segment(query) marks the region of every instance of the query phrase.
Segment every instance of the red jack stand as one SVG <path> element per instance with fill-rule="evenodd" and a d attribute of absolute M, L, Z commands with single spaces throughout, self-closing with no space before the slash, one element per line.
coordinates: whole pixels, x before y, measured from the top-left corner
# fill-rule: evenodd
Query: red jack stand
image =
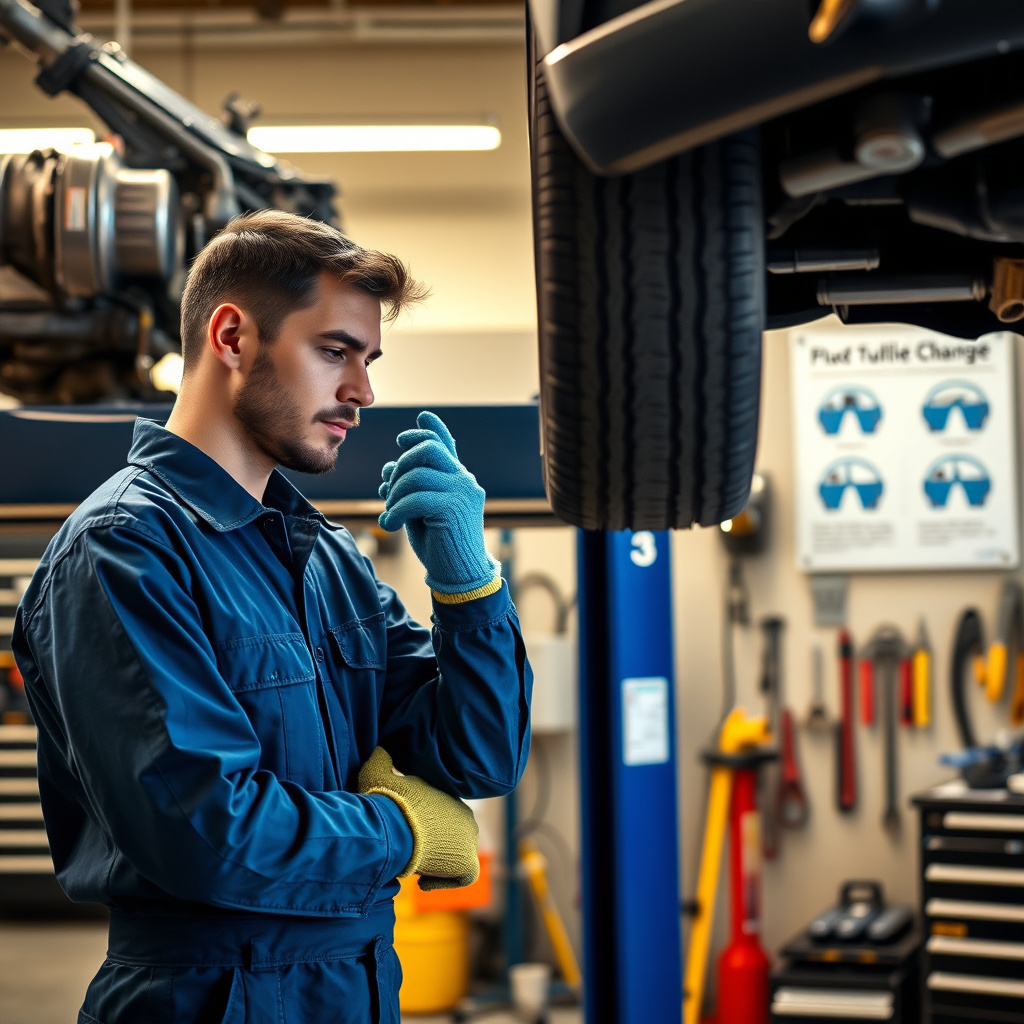
<path fill-rule="evenodd" d="M 716 749 L 703 754 L 711 769 L 711 785 L 697 892 L 697 911 L 691 931 L 687 959 L 683 1024 L 699 1024 L 721 856 L 727 819 L 730 827 L 732 938 L 718 960 L 719 1009 L 713 1024 L 768 1024 L 769 1002 L 768 978 L 770 963 L 759 942 L 762 865 L 760 812 L 756 800 L 758 766 L 778 758 L 777 752 L 764 746 L 772 739 L 765 718 L 748 718 L 741 709 L 734 709 L 723 724 Z"/>
<path fill-rule="evenodd" d="M 762 873 L 760 812 L 756 803 L 757 769 L 755 765 L 734 770 L 730 823 L 731 940 L 718 959 L 718 1011 L 715 1024 L 769 1024 L 769 983 L 770 961 L 760 944 Z"/>

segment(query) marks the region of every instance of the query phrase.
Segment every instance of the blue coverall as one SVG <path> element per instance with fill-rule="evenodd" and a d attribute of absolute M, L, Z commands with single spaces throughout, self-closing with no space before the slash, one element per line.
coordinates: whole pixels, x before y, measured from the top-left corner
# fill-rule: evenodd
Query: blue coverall
<path fill-rule="evenodd" d="M 18 611 L 13 644 L 38 729 L 39 787 L 56 875 L 71 899 L 106 903 L 112 913 L 108 956 L 90 986 L 78 1021 L 116 1024 L 398 1022 L 399 965 L 392 948 L 394 879 L 413 855 L 411 832 L 397 805 L 386 797 L 357 794 L 357 772 L 378 743 L 390 752 L 398 768 L 462 798 L 507 794 L 520 779 L 529 747 L 528 714 L 532 677 L 508 589 L 462 604 L 435 604 L 432 633 L 412 622 L 393 589 L 379 581 L 345 529 L 328 522 L 275 470 L 261 505 L 211 458 L 153 421 L 139 419 L 126 468 L 106 482 L 68 519 L 47 550 Z"/>

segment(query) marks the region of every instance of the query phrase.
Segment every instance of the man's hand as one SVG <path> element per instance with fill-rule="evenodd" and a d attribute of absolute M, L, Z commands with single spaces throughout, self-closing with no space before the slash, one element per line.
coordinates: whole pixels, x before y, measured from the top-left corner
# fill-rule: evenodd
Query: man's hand
<path fill-rule="evenodd" d="M 391 756 L 379 745 L 361 769 L 358 777 L 359 793 L 366 795 L 384 795 L 398 804 L 410 827 L 414 838 L 413 856 L 401 877 L 418 872 L 420 889 L 461 888 L 474 882 L 480 873 L 477 852 L 478 827 L 471 809 L 460 800 L 432 787 L 419 777 L 403 775 L 394 768 Z"/>
<path fill-rule="evenodd" d="M 458 459 L 454 440 L 444 423 L 435 414 L 424 411 L 417 416 L 417 428 L 398 434 L 397 443 L 404 452 L 396 462 L 387 462 L 382 471 L 383 482 L 378 492 L 385 501 L 385 511 L 379 518 L 380 527 L 392 533 L 404 526 L 411 545 L 427 572 L 426 581 L 433 591 L 446 595 L 466 594 L 494 583 L 499 577 L 499 565 L 486 551 L 483 534 L 483 512 L 485 492 Z"/>

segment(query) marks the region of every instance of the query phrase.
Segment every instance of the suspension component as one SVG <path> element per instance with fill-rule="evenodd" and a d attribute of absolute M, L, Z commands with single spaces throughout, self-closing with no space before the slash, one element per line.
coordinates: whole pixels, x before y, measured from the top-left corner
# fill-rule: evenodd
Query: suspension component
<path fill-rule="evenodd" d="M 999 256 L 995 258 L 991 299 L 989 306 L 1001 322 L 1010 323 L 1024 319 L 1024 260 Z"/>

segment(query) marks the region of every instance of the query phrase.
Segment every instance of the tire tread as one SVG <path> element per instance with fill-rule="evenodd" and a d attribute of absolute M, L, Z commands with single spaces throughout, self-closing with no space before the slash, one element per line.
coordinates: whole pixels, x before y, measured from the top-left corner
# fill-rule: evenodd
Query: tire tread
<path fill-rule="evenodd" d="M 739 511 L 747 499 L 756 448 L 764 294 L 763 224 L 760 189 L 760 159 L 756 132 L 721 140 L 628 176 L 605 178 L 592 174 L 573 153 L 552 114 L 539 64 L 534 66 L 532 134 L 540 322 L 541 408 L 546 486 L 556 515 L 585 529 L 664 529 L 716 524 Z"/>

